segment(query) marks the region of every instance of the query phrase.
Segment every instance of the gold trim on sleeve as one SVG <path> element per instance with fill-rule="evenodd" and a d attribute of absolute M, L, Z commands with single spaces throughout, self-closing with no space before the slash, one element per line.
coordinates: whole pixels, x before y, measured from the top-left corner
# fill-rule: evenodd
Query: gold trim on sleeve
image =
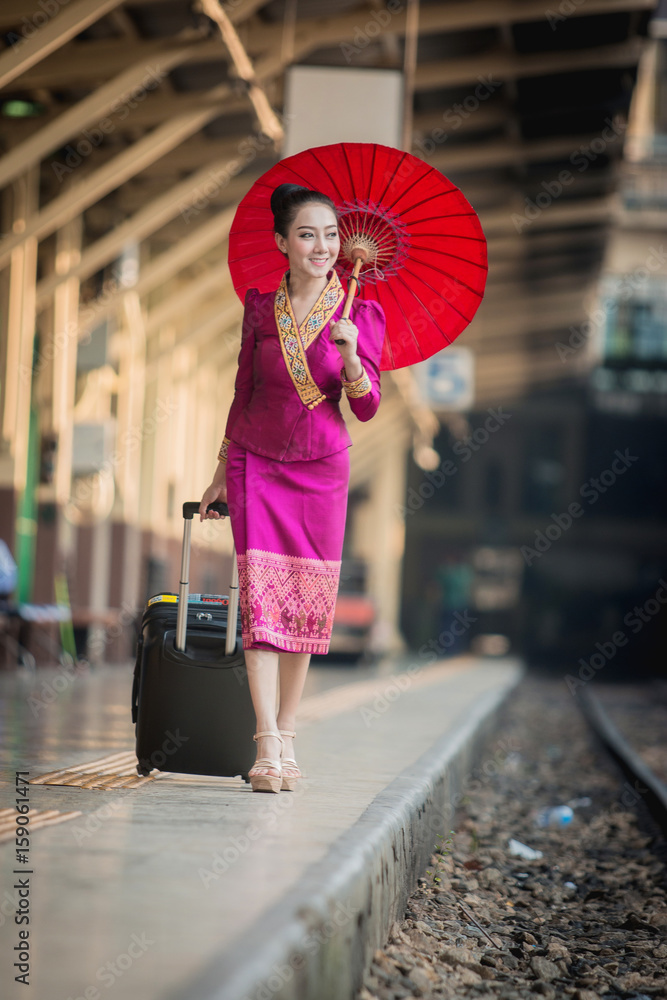
<path fill-rule="evenodd" d="M 218 461 L 226 462 L 228 455 L 228 450 L 230 439 L 225 435 L 218 454 Z"/>
<path fill-rule="evenodd" d="M 372 391 L 372 384 L 370 378 L 362 366 L 362 374 L 358 379 L 351 382 L 346 379 L 344 366 L 341 370 L 341 381 L 346 394 L 350 398 L 359 398 L 364 396 Z"/>

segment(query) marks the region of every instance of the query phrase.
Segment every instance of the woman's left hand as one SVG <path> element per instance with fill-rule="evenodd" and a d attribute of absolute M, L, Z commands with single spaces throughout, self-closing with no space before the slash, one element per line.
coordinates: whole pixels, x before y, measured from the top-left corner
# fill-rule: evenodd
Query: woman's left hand
<path fill-rule="evenodd" d="M 329 340 L 335 343 L 338 339 L 345 342 L 341 344 L 335 344 L 347 368 L 348 365 L 353 366 L 354 361 L 358 358 L 357 349 L 358 329 L 352 321 L 348 320 L 340 320 L 330 325 L 330 335 Z"/>

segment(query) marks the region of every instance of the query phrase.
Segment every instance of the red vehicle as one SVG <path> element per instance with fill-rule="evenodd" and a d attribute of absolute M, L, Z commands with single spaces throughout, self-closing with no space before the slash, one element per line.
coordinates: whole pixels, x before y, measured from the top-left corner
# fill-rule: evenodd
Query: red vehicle
<path fill-rule="evenodd" d="M 371 638 L 376 615 L 375 605 L 372 599 L 365 591 L 366 566 L 359 560 L 343 560 L 339 592 L 337 598 L 329 654 L 332 659 L 358 660 L 371 655 Z"/>

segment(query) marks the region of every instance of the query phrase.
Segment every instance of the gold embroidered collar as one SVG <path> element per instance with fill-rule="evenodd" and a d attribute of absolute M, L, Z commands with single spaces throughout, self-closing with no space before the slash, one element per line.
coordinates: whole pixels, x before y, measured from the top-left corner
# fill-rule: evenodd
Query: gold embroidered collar
<path fill-rule="evenodd" d="M 304 405 L 312 409 L 326 398 L 321 392 L 311 375 L 306 358 L 306 350 L 329 321 L 343 299 L 345 294 L 335 269 L 328 283 L 300 327 L 298 327 L 292 308 L 287 287 L 287 272 L 283 277 L 275 296 L 274 311 L 283 356 L 291 379 Z"/>

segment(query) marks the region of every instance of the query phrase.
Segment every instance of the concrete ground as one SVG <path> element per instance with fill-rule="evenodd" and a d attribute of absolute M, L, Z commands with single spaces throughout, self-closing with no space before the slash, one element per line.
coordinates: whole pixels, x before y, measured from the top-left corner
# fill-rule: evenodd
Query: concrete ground
<path fill-rule="evenodd" d="M 380 940 L 435 841 L 444 803 L 472 767 L 475 742 L 523 672 L 516 660 L 460 657 L 432 664 L 416 658 L 358 669 L 312 666 L 299 716 L 296 756 L 306 776 L 296 793 L 256 794 L 239 779 L 159 774 L 137 787 L 96 788 L 20 782 L 16 793 L 16 771 L 27 779 L 130 751 L 117 770 L 130 776 L 134 736 L 130 715 L 131 666 L 105 667 L 77 676 L 59 670 L 0 674 L 3 734 L 2 763 L 1 840 L 0 966 L 4 997 L 67 1000 L 122 997 L 131 1000 L 240 1000 L 330 996 L 344 1000 L 368 953 Z M 27 860 L 18 860 L 14 829 L 15 804 L 28 801 L 33 828 Z M 39 826 L 41 813 L 79 814 L 60 822 Z M 29 916 L 29 923 L 15 923 L 16 912 Z M 345 969 L 338 983 L 332 981 L 336 967 Z M 18 980 L 27 964 L 27 986 Z"/>

